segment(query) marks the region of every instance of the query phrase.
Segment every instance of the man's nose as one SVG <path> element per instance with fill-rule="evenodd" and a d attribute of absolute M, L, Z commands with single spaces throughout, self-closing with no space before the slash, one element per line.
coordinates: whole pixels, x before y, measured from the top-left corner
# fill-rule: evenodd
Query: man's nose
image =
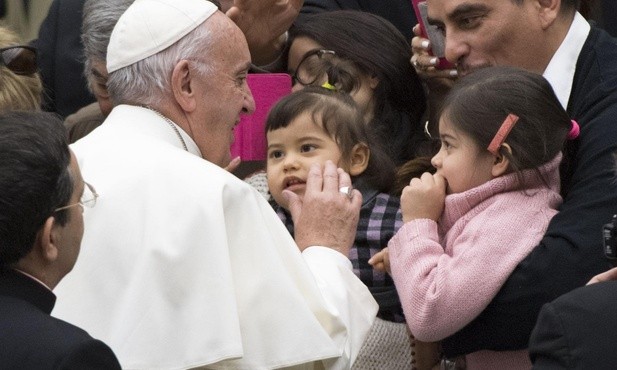
<path fill-rule="evenodd" d="M 243 105 L 242 112 L 246 114 L 250 114 L 254 112 L 255 110 L 255 102 L 251 91 L 247 87 L 247 92 L 245 93 Z"/>
<path fill-rule="evenodd" d="M 457 63 L 464 57 L 469 53 L 469 47 L 467 43 L 463 40 L 462 35 L 454 32 L 446 32 L 445 41 L 445 55 L 446 59 L 452 63 Z"/>

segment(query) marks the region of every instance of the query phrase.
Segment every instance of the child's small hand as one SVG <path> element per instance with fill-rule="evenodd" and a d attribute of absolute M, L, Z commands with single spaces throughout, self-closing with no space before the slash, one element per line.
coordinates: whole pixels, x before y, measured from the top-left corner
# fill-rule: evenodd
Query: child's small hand
<path fill-rule="evenodd" d="M 389 256 L 388 248 L 387 247 L 377 253 L 367 261 L 376 270 L 384 272 L 391 274 Z"/>
<path fill-rule="evenodd" d="M 404 222 L 425 218 L 437 221 L 443 212 L 446 188 L 446 182 L 442 175 L 436 174 L 425 173 L 419 178 L 415 178 L 411 180 L 409 185 L 404 188 L 401 197 L 401 209 Z"/>

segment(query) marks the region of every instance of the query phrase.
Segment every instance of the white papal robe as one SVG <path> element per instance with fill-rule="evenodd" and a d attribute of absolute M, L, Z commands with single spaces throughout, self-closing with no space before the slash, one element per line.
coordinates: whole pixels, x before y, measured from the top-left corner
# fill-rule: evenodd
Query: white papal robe
<path fill-rule="evenodd" d="M 123 105 L 115 108 L 101 127 L 73 145 L 84 178 L 96 188 L 99 198 L 95 208 L 84 210 L 85 232 L 80 255 L 73 271 L 54 290 L 58 297 L 53 314 L 85 329 L 93 336 L 106 342 L 115 352 L 124 369 L 180 369 L 202 367 L 217 369 L 261 369 L 293 366 L 304 369 L 322 368 L 341 369 L 350 367 L 376 315 L 377 306 L 366 287 L 352 274 L 350 261 L 339 253 L 325 247 L 311 247 L 300 253 L 293 240 L 267 202 L 251 187 L 220 168 L 203 159 L 194 141 L 176 125 L 190 151 L 185 151 L 178 136 L 167 121 L 145 108 Z"/>

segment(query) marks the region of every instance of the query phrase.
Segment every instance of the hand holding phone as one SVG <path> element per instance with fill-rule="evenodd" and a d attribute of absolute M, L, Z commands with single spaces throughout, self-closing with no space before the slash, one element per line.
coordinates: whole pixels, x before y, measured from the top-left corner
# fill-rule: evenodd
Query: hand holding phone
<path fill-rule="evenodd" d="M 431 50 L 429 53 L 439 58 L 438 64 L 434 66 L 437 69 L 451 69 L 456 67 L 451 63 L 445 58 L 445 38 L 439 29 L 435 26 L 428 24 L 428 18 L 427 5 L 425 0 L 412 0 L 413 8 L 417 19 L 421 37 L 428 38 L 431 44 Z"/>

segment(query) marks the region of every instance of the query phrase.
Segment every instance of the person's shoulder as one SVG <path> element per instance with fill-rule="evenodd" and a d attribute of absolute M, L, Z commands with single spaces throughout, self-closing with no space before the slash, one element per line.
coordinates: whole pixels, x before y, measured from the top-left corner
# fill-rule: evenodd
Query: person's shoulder
<path fill-rule="evenodd" d="M 110 348 L 102 342 L 93 338 L 83 329 L 64 321 L 51 316 L 23 300 L 11 297 L 1 296 L 0 301 L 0 329 L 3 334 L 0 341 L 2 349 L 0 353 L 4 364 L 11 364 L 13 360 L 19 362 L 21 368 L 53 368 L 81 368 L 120 369 L 119 365 L 115 356 Z"/>
<path fill-rule="evenodd" d="M 552 303 L 555 308 L 572 307 L 586 307 L 595 306 L 598 308 L 604 308 L 613 310 L 613 309 L 617 304 L 617 281 L 607 281 L 580 287 L 555 299 Z"/>
<path fill-rule="evenodd" d="M 120 367 L 117 359 L 110 347 L 101 341 L 94 338 L 84 330 L 72 324 L 52 316 L 48 316 L 48 321 L 45 329 L 41 328 L 51 337 L 46 338 L 42 337 L 51 353 L 55 352 L 60 359 L 60 364 L 59 368 L 77 368 L 100 369 L 119 369 Z"/>
<path fill-rule="evenodd" d="M 69 129 L 75 125 L 81 122 L 86 121 L 97 121 L 99 124 L 103 122 L 105 117 L 101 111 L 99 104 L 95 102 L 81 108 L 74 113 L 66 117 L 64 123 L 66 128 Z"/>
<path fill-rule="evenodd" d="M 75 345 L 84 342 L 94 340 L 86 331 L 74 325 L 62 320 L 53 317 L 30 304 L 17 298 L 8 297 L 4 297 L 1 301 L 3 306 L 8 308 L 3 314 L 3 320 L 11 320 L 17 333 L 20 332 L 31 341 L 41 340 L 51 342 L 50 346 L 55 347 L 62 347 Z"/>
<path fill-rule="evenodd" d="M 617 77 L 617 38 L 613 37 L 605 31 L 598 28 L 592 27 L 588 39 L 591 43 L 590 47 L 593 48 L 594 53 L 591 55 L 595 55 L 599 73 L 605 76 Z"/>
<path fill-rule="evenodd" d="M 65 119 L 64 124 L 68 134 L 70 143 L 73 143 L 87 135 L 102 124 L 105 118 L 100 109 L 99 105 L 95 102 L 82 108 L 76 112 L 70 115 Z"/>
<path fill-rule="evenodd" d="M 577 99 L 589 99 L 595 101 L 599 99 L 617 95 L 617 40 L 603 30 L 596 27 L 592 26 L 577 60 L 576 71 L 574 83 L 575 92 L 580 89 L 582 93 Z"/>
<path fill-rule="evenodd" d="M 65 368 L 86 369 L 95 370 L 93 369 L 110 370 L 121 369 L 119 362 L 111 348 L 101 341 L 93 338 L 89 336 L 85 339 L 75 343 L 64 354 L 59 362 L 58 368 Z"/>
<path fill-rule="evenodd" d="M 534 364 L 534 369 L 598 369 L 613 368 L 617 360 L 613 346 L 617 339 L 614 328 L 617 323 L 617 312 L 614 308 L 617 303 L 617 280 L 580 287 L 559 297 L 552 302 L 544 305 L 541 311 L 529 342 L 530 355 Z"/>

